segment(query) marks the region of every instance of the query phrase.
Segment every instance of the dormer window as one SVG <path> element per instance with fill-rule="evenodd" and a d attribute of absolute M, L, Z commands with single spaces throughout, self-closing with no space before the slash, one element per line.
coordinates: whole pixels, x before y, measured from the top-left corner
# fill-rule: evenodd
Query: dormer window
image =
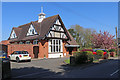
<path fill-rule="evenodd" d="M 33 35 L 37 34 L 37 33 L 33 25 L 31 24 L 27 34 L 27 36 Z"/>
<path fill-rule="evenodd" d="M 13 38 L 17 38 L 15 31 L 13 30 L 10 36 L 11 40 Z"/>

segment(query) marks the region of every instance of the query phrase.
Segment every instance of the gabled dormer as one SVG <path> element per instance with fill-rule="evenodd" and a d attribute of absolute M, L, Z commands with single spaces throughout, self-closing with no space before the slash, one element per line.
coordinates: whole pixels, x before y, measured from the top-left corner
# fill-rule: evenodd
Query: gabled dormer
<path fill-rule="evenodd" d="M 10 38 L 11 39 L 17 38 L 16 34 L 14 30 L 14 28 L 11 33 Z"/>
<path fill-rule="evenodd" d="M 28 36 L 36 35 L 37 33 L 37 32 L 32 24 L 31 24 L 28 30 L 27 35 Z"/>

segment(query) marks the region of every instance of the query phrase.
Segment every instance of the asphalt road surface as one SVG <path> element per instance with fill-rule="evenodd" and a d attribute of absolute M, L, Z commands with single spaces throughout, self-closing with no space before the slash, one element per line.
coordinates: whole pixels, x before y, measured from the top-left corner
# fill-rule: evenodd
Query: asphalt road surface
<path fill-rule="evenodd" d="M 11 62 L 12 72 L 12 78 L 119 78 L 120 68 L 119 70 L 120 66 L 120 61 L 118 59 L 112 60 L 110 60 L 107 62 L 99 64 L 95 64 L 91 66 L 85 67 L 81 66 L 71 67 L 63 63 L 63 61 L 67 58 L 63 58 L 59 59 L 55 59 L 39 60 L 34 60 L 31 62 L 23 62 L 21 63 Z"/>
<path fill-rule="evenodd" d="M 77 68 L 70 71 L 64 74 L 63 73 L 64 78 L 119 78 L 120 70 L 120 61 L 118 60 L 109 60 L 109 61 L 104 63 L 98 64 L 96 64 L 92 66 L 83 68 L 77 67 Z"/>

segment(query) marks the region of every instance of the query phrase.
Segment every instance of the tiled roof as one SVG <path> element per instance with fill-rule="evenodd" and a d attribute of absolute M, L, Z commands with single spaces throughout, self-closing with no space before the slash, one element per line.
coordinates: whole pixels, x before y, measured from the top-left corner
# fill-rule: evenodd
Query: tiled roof
<path fill-rule="evenodd" d="M 71 39 L 72 40 L 70 40 L 67 42 L 71 45 L 78 45 L 74 38 L 72 36 L 69 32 L 70 31 L 67 31 Z"/>
<path fill-rule="evenodd" d="M 53 25 L 57 18 L 59 18 L 59 19 L 62 23 L 61 24 L 63 27 L 65 31 L 67 36 L 72 40 L 70 41 L 69 39 L 68 43 L 72 45 L 77 45 L 77 43 L 76 42 L 67 30 L 64 25 L 59 15 L 56 15 L 43 19 L 43 21 L 39 23 L 38 21 L 33 21 L 29 23 L 22 25 L 18 27 L 13 27 L 14 30 L 17 36 L 17 38 L 15 39 L 11 39 L 10 42 L 19 41 L 26 40 L 24 41 L 28 40 L 41 39 L 45 38 L 45 36 L 48 32 L 49 31 L 51 26 Z M 30 36 L 26 36 L 26 35 L 31 24 L 33 25 L 38 34 L 39 35 Z"/>

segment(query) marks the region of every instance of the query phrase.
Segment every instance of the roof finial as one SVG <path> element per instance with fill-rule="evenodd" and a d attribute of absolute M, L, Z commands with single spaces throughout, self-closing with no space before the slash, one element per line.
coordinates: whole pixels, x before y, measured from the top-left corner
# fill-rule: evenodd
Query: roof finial
<path fill-rule="evenodd" d="M 41 13 L 43 13 L 43 6 L 41 6 Z"/>

